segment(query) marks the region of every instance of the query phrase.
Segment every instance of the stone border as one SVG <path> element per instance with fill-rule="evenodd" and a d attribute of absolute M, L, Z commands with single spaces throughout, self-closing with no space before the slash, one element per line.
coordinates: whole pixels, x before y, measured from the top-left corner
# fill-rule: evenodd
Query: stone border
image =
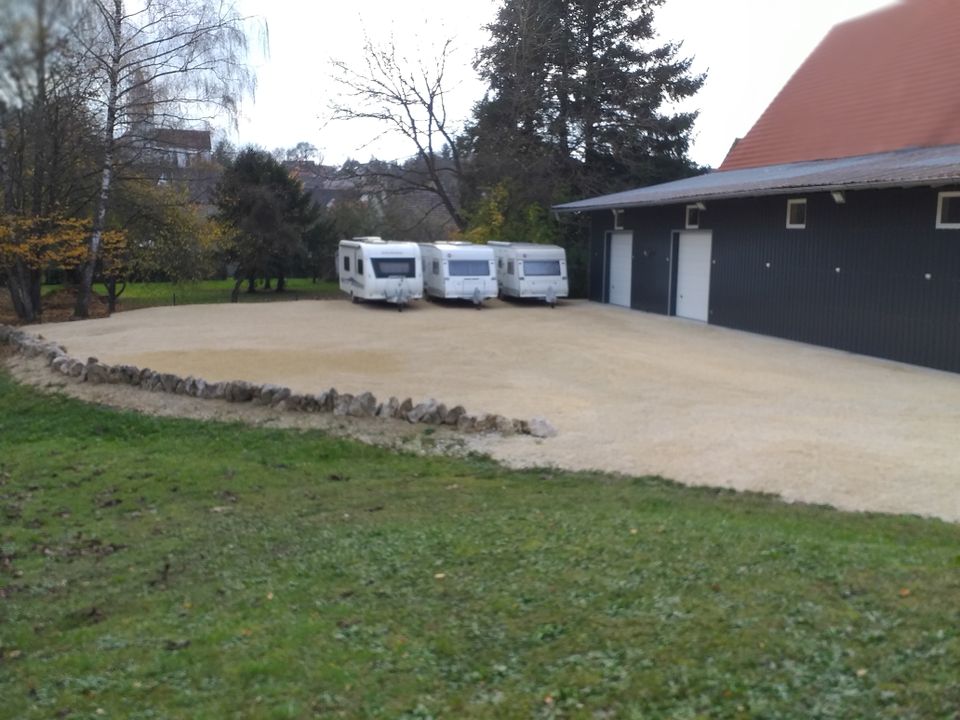
<path fill-rule="evenodd" d="M 355 395 L 339 392 L 333 388 L 318 394 L 295 394 L 288 388 L 270 384 L 258 385 L 239 380 L 212 383 L 190 376 L 183 378 L 171 373 L 162 373 L 127 365 L 106 365 L 93 356 L 85 362 L 68 355 L 66 348 L 41 336 L 33 336 L 16 328 L 0 324 L 0 343 L 12 346 L 18 352 L 28 358 L 43 357 L 51 369 L 76 382 L 126 385 L 153 392 L 162 392 L 210 400 L 223 400 L 233 403 L 248 402 L 292 412 L 324 412 L 343 417 L 394 419 L 416 424 L 444 425 L 463 433 L 497 433 L 504 436 L 519 434 L 548 439 L 557 435 L 557 429 L 542 416 L 523 421 L 490 414 L 469 414 L 463 406 L 450 407 L 433 399 L 415 404 L 411 398 L 400 401 L 395 396 L 382 403 L 370 392 Z"/>

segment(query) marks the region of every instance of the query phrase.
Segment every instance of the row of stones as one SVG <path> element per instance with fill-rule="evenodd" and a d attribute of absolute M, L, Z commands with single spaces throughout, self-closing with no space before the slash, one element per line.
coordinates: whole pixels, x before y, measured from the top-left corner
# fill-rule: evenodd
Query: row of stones
<path fill-rule="evenodd" d="M 53 370 L 78 381 L 96 384 L 119 384 L 139 387 L 146 390 L 207 399 L 219 399 L 234 403 L 251 403 L 296 412 L 326 412 L 345 417 L 399 419 L 409 422 L 449 426 L 465 433 L 498 433 L 503 435 L 524 434 L 540 437 L 554 437 L 557 430 L 545 419 L 518 420 L 490 414 L 471 415 L 461 405 L 451 407 L 432 399 L 416 404 L 409 398 L 401 401 L 394 396 L 381 404 L 372 393 L 367 392 L 357 395 L 339 392 L 333 388 L 318 394 L 295 394 L 288 388 L 270 384 L 259 385 L 243 381 L 208 382 L 202 379 L 158 372 L 127 365 L 107 365 L 92 357 L 85 362 L 70 356 L 62 346 L 8 326 L 0 325 L 0 344 L 10 344 L 27 357 L 44 357 Z"/>

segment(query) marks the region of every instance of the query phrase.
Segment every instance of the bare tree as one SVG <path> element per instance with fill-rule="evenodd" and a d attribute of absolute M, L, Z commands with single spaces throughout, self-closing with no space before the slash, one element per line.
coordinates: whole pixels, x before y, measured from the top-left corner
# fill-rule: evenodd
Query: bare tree
<path fill-rule="evenodd" d="M 306 141 L 300 141 L 293 147 L 286 150 L 284 160 L 291 162 L 300 163 L 313 162 L 315 163 L 322 162 L 322 157 L 317 147 Z"/>
<path fill-rule="evenodd" d="M 221 113 L 236 118 L 240 96 L 253 90 L 253 76 L 245 62 L 248 46 L 245 20 L 227 0 L 142 0 L 128 8 L 125 0 L 90 0 L 87 21 L 78 36 L 89 60 L 91 73 L 100 79 L 99 97 L 103 110 L 103 150 L 98 193 L 89 245 L 89 255 L 81 274 L 75 317 L 87 317 L 96 262 L 100 251 L 117 159 L 118 142 L 122 137 L 134 144 L 149 145 L 150 128 L 181 126 L 189 122 L 208 121 Z"/>
<path fill-rule="evenodd" d="M 335 79 L 345 89 L 342 97 L 331 105 L 332 120 L 373 120 L 383 124 L 385 128 L 381 134 L 396 133 L 408 139 L 415 151 L 416 163 L 407 165 L 403 171 L 380 170 L 379 178 L 392 181 L 398 192 L 426 192 L 436 199 L 433 209 L 442 208 L 461 231 L 468 226 L 460 202 L 459 191 L 463 170 L 456 139 L 456 120 L 450 116 L 447 105 L 446 71 L 453 49 L 453 40 L 447 40 L 433 59 L 412 62 L 399 55 L 394 42 L 378 47 L 367 38 L 364 47 L 366 60 L 364 69 L 357 70 L 344 61 L 334 59 Z"/>
<path fill-rule="evenodd" d="M 0 178 L 3 188 L 4 232 L 0 232 L 0 274 L 4 274 L 17 317 L 28 323 L 40 318 L 42 272 L 56 258 L 32 246 L 22 234 L 31 219 L 88 215 L 95 164 L 88 159 L 96 155 L 96 125 L 89 108 L 91 81 L 80 69 L 82 55 L 73 38 L 81 13 L 75 0 L 15 0 L 4 7 L 4 23 L 0 24 Z"/>

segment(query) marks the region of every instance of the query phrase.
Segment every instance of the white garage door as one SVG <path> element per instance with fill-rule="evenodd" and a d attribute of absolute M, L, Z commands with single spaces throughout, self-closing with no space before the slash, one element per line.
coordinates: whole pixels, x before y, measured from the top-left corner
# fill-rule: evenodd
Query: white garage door
<path fill-rule="evenodd" d="M 610 249 L 609 294 L 609 303 L 625 307 L 630 307 L 631 301 L 632 266 L 632 252 L 633 236 L 632 232 L 616 232 L 611 235 Z"/>
<path fill-rule="evenodd" d="M 707 232 L 680 233 L 679 244 L 678 271 L 676 310 L 677 316 L 707 322 L 709 318 L 710 275 L 712 248 L 712 233 Z"/>

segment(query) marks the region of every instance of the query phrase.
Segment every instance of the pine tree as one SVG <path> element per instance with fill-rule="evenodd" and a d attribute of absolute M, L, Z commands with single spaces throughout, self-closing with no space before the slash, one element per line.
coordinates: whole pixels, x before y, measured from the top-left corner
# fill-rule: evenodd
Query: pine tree
<path fill-rule="evenodd" d="M 241 283 L 248 279 L 252 291 L 255 278 L 277 278 L 277 292 L 283 291 L 286 276 L 291 263 L 305 251 L 304 241 L 314 230 L 319 220 L 319 210 L 299 181 L 293 178 L 281 164 L 267 152 L 253 148 L 244 148 L 225 170 L 216 190 L 217 217 L 229 230 L 230 240 L 227 254 L 229 260 L 236 264 L 235 281 L 232 298 L 236 303 Z"/>
<path fill-rule="evenodd" d="M 653 15 L 664 0 L 504 0 L 495 22 L 490 26 L 491 42 L 478 54 L 477 67 L 490 86 L 486 97 L 477 107 L 468 139 L 479 186 L 490 185 L 506 176 L 518 180 L 529 196 L 525 200 L 546 205 L 570 198 L 611 192 L 690 174 L 692 168 L 686 156 L 696 113 L 671 113 L 669 104 L 693 96 L 704 83 L 704 76 L 690 73 L 691 59 L 680 56 L 680 44 L 657 43 Z"/>

